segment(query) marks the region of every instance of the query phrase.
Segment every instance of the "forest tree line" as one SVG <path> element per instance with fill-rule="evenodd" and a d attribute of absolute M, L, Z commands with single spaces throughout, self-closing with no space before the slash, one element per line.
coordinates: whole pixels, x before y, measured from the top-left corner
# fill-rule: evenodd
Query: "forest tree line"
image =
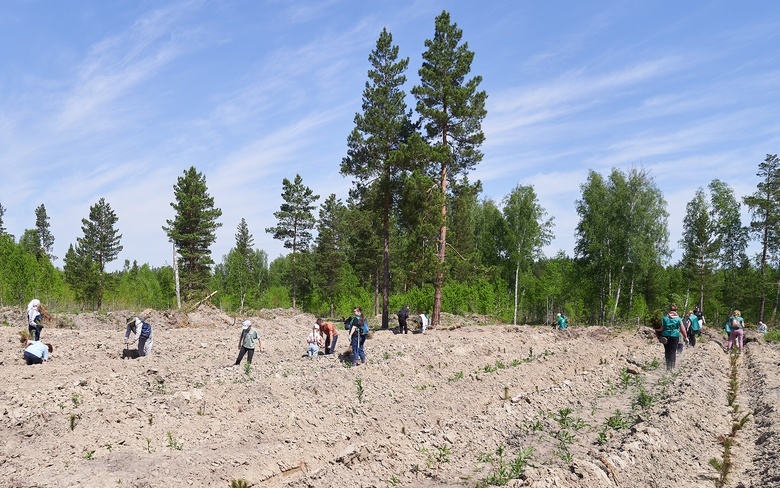
<path fill-rule="evenodd" d="M 426 42 L 418 83 L 410 91 L 416 103 L 414 110 L 406 106 L 407 58 L 401 58 L 390 33 L 383 29 L 369 58 L 368 78 L 339 171 L 354 183 L 345 202 L 331 194 L 320 201 L 299 175 L 282 181 L 282 205 L 274 215 L 277 225 L 263 230 L 282 242 L 289 253 L 270 262 L 266 252 L 255 247 L 252 233 L 243 217 L 236 227 L 235 245 L 216 263 L 210 255 L 222 213 L 208 192 L 205 176 L 191 166 L 173 186 L 175 217 L 163 227 L 176 250 L 181 300 L 191 304 L 216 291 L 211 301 L 227 312 L 240 313 L 259 308 L 293 307 L 325 317 L 345 317 L 354 306 L 375 312 L 384 328 L 401 305 L 430 313 L 435 326 L 441 313 L 488 315 L 507 323 L 550 324 L 557 311 L 568 315 L 572 324 L 640 323 L 672 302 L 687 310 L 699 305 L 712 324 L 739 307 L 748 321 L 775 320 L 780 299 L 780 160 L 772 154 L 759 164 L 757 192 L 739 201 L 727 183 L 716 179 L 698 189 L 686 209 L 681 240 L 670 243 L 666 202 L 650 173 L 639 167 L 602 174 L 590 170 L 575 204 L 578 217 L 574 255 L 543 256 L 555 232 L 554 220 L 539 203 L 533 185 L 518 185 L 499 201 L 482 196 L 482 184 L 467 177 L 480 161 L 487 94 L 479 89 L 482 77 L 470 75 L 473 54 L 446 10 L 435 19 L 434 37 Z M 117 216 L 102 197 L 82 222 L 83 235 L 70 245 L 60 268 L 54 266 L 49 218 L 43 204 L 36 209 L 34 228 L 25 230 L 18 239 L 6 231 L 1 220 L 6 209 L 0 204 L 0 305 L 22 305 L 34 296 L 55 307 L 88 310 L 177 307 L 174 269 L 125 261 L 122 271 L 105 271 L 122 250 Z M 751 240 L 759 241 L 761 252 L 751 260 L 745 252 Z M 740 219 L 742 205 L 747 205 L 752 218 L 747 226 Z M 680 262 L 669 263 L 675 245 L 682 251 Z"/>

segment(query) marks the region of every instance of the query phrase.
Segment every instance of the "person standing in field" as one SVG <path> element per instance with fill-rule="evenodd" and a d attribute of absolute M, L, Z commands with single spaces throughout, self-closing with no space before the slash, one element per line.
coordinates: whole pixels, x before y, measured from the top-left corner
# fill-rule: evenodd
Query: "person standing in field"
<path fill-rule="evenodd" d="M 260 352 L 264 352 L 263 344 L 256 329 L 252 326 L 252 322 L 249 320 L 245 320 L 242 325 L 242 331 L 239 342 L 239 354 L 234 365 L 238 366 L 246 353 L 247 357 L 247 364 L 251 365 L 253 356 L 255 351 L 256 344 L 259 343 L 259 348 Z"/>
<path fill-rule="evenodd" d="M 689 329 L 687 332 L 687 336 L 689 343 L 691 347 L 695 347 L 696 343 L 696 337 L 701 334 L 701 326 L 699 318 L 696 314 L 696 309 L 690 311 L 688 315 L 689 325 Z"/>
<path fill-rule="evenodd" d="M 408 327 L 407 322 L 409 315 L 409 307 L 410 306 L 406 305 L 400 309 L 397 315 L 399 324 L 399 333 L 408 334 Z"/>
<path fill-rule="evenodd" d="M 41 331 L 44 327 L 42 323 L 44 318 L 51 319 L 51 315 L 46 311 L 39 299 L 34 299 L 28 304 L 27 309 L 28 329 L 31 338 L 35 341 L 39 341 Z"/>
<path fill-rule="evenodd" d="M 368 325 L 367 320 L 363 315 L 361 307 L 355 307 L 353 311 L 353 316 L 345 321 L 345 326 L 349 332 L 350 343 L 352 350 L 352 358 L 353 366 L 360 364 L 364 364 L 366 360 L 364 345 L 367 335 Z"/>
<path fill-rule="evenodd" d="M 727 352 L 730 352 L 735 343 L 737 346 L 740 353 L 741 353 L 743 349 L 744 327 L 744 320 L 741 316 L 741 312 L 735 309 L 731 316 L 729 317 L 724 325 L 724 329 L 729 335 L 729 340 L 727 348 Z"/>
<path fill-rule="evenodd" d="M 661 326 L 654 330 L 660 334 L 659 340 L 664 345 L 666 366 L 667 371 L 672 371 L 676 366 L 676 358 L 678 345 L 681 338 L 687 342 L 686 332 L 681 319 L 678 314 L 676 305 L 672 304 L 667 314 L 663 315 L 661 322 Z"/>

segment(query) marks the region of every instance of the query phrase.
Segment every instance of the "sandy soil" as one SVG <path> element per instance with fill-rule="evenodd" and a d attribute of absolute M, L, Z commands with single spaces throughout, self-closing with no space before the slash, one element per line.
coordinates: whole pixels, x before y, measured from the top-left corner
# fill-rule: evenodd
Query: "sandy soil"
<path fill-rule="evenodd" d="M 445 326 L 423 334 L 373 331 L 367 343 L 368 364 L 350 368 L 338 355 L 305 358 L 305 336 L 315 317 L 289 310 L 265 310 L 250 318 L 257 324 L 267 352 L 256 354 L 251 370 L 234 366 L 241 322 L 206 306 L 186 316 L 176 312 L 153 312 L 148 320 L 155 328 L 153 356 L 123 360 L 124 319 L 129 313 L 54 314 L 56 322 L 43 329 L 42 341 L 54 343 L 53 361 L 41 366 L 24 366 L 18 332 L 24 324 L 20 310 L 0 310 L 0 370 L 5 378 L 0 389 L 0 485 L 11 487 L 213 487 L 229 487 L 232 481 L 244 480 L 255 487 L 472 487 L 493 477 L 524 453 L 528 455 L 524 475 L 508 486 L 557 487 L 714 487 L 718 474 L 708 461 L 724 457 L 723 439 L 746 413 L 755 412 L 733 437 L 731 469 L 725 487 L 780 487 L 780 413 L 780 348 L 750 334 L 745 353 L 736 360 L 738 392 L 730 407 L 728 399 L 732 367 L 715 331 L 707 331 L 698 345 L 683 352 L 674 375 L 663 371 L 663 350 L 648 329 L 617 331 L 601 327 L 574 327 L 562 333 L 546 327 L 486 325 L 474 318 L 445 317 Z M 342 331 L 337 350 L 345 355 L 349 345 Z"/>

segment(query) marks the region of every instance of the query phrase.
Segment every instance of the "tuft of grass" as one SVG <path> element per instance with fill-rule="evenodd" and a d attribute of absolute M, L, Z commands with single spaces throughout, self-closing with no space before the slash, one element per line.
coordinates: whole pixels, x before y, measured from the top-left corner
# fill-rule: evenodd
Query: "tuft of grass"
<path fill-rule="evenodd" d="M 362 404 L 364 400 L 364 388 L 362 382 L 362 378 L 357 378 L 354 380 L 356 385 L 357 395 L 358 402 Z"/>
<path fill-rule="evenodd" d="M 177 441 L 170 431 L 168 431 L 167 434 L 167 438 L 168 442 L 167 447 L 172 448 L 178 450 L 182 450 L 183 446 L 183 444 Z"/>
<path fill-rule="evenodd" d="M 80 403 L 80 398 L 78 394 L 79 393 L 74 392 L 71 397 L 72 403 L 74 407 L 75 408 L 79 407 Z"/>
<path fill-rule="evenodd" d="M 85 453 L 83 457 L 84 459 L 88 460 L 92 460 L 94 455 L 96 451 L 94 450 L 89 450 L 85 449 L 84 451 Z"/>
<path fill-rule="evenodd" d="M 244 479 L 235 479 L 231 480 L 231 488 L 249 488 L 249 483 Z"/>
<path fill-rule="evenodd" d="M 69 421 L 70 429 L 72 432 L 74 430 L 77 423 L 77 418 L 79 417 L 75 414 L 71 413 L 69 417 Z"/>
<path fill-rule="evenodd" d="M 478 487 L 495 486 L 506 486 L 510 480 L 517 479 L 521 479 L 533 455 L 533 447 L 523 448 L 513 460 L 509 455 L 506 448 L 501 444 L 493 453 L 484 453 L 478 457 L 478 461 L 490 464 L 491 468 L 489 475 L 480 483 L 477 484 Z"/>

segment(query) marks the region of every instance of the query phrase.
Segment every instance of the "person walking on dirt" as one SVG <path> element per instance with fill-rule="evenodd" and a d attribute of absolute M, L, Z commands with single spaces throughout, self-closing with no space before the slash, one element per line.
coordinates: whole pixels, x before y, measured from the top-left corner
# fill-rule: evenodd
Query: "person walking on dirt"
<path fill-rule="evenodd" d="M 691 347 L 695 347 L 696 343 L 696 337 L 701 334 L 701 326 L 699 318 L 696 314 L 696 309 L 690 311 L 688 315 L 689 324 L 689 328 L 687 331 L 687 336 Z"/>
<path fill-rule="evenodd" d="M 367 329 L 367 320 L 363 315 L 362 309 L 356 306 L 353 312 L 354 315 L 346 320 L 345 325 L 349 333 L 350 342 L 352 350 L 352 356 L 353 366 L 360 364 L 364 364 L 366 360 L 364 345 L 367 335 L 362 332 Z"/>
<path fill-rule="evenodd" d="M 126 322 L 125 345 L 126 350 L 130 344 L 137 341 L 137 349 L 139 357 L 147 356 L 151 355 L 153 343 L 153 330 L 151 325 L 139 317 L 137 316 L 130 316 Z M 129 340 L 131 332 L 134 334 L 135 338 L 132 342 Z"/>
<path fill-rule="evenodd" d="M 676 366 L 677 348 L 680 343 L 681 336 L 687 343 L 687 337 L 685 329 L 683 326 L 682 321 L 677 312 L 677 306 L 672 304 L 668 313 L 663 316 L 661 322 L 661 326 L 654 331 L 660 333 L 659 340 L 664 345 L 666 365 L 667 371 L 672 371 Z"/>
<path fill-rule="evenodd" d="M 409 307 L 410 306 L 406 305 L 400 309 L 397 315 L 399 324 L 399 333 L 408 334 L 408 329 L 407 320 L 409 316 Z"/>
<path fill-rule="evenodd" d="M 42 323 L 44 318 L 51 319 L 51 315 L 47 312 L 38 299 L 34 299 L 28 304 L 27 309 L 28 329 L 31 338 L 35 341 L 39 341 L 41 331 L 44 327 Z"/>
<path fill-rule="evenodd" d="M 741 316 L 741 312 L 738 310 L 734 310 L 733 314 L 729 317 L 724 325 L 724 328 L 729 335 L 729 340 L 727 348 L 727 352 L 730 352 L 736 341 L 739 352 L 741 353 L 743 349 L 744 327 L 744 320 Z"/>
<path fill-rule="evenodd" d="M 234 365 L 238 366 L 246 353 L 247 357 L 247 364 L 251 364 L 257 342 L 258 343 L 260 352 L 264 352 L 263 344 L 256 329 L 252 326 L 252 322 L 249 320 L 245 320 L 242 325 L 242 331 L 239 342 L 239 354 Z"/>
<path fill-rule="evenodd" d="M 312 328 L 311 332 L 307 335 L 307 345 L 308 343 L 307 352 L 309 358 L 316 357 L 319 353 L 319 349 L 322 344 L 322 339 L 320 334 L 319 325 L 315 323 Z"/>
<path fill-rule="evenodd" d="M 338 338 L 338 332 L 335 327 L 331 322 L 327 322 L 319 318 L 316 322 L 319 327 L 320 335 L 324 337 L 325 343 L 325 354 L 330 355 L 334 353 L 336 345 Z"/>
<path fill-rule="evenodd" d="M 42 364 L 50 359 L 50 355 L 53 351 L 53 346 L 50 344 L 37 341 L 28 341 L 26 349 L 24 351 L 23 356 L 27 365 Z"/>

